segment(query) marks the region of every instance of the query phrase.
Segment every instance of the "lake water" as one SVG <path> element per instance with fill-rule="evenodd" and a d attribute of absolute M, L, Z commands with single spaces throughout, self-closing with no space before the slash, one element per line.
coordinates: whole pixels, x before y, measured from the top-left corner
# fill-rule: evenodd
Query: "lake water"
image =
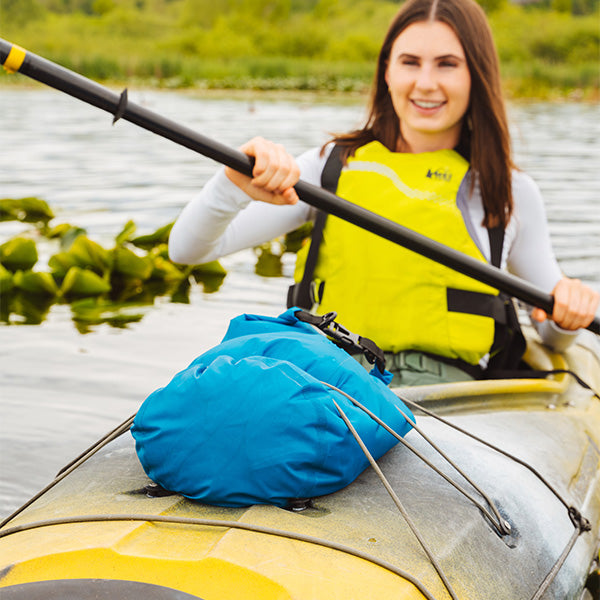
<path fill-rule="evenodd" d="M 118 423 L 135 412 L 145 397 L 221 338 L 230 319 L 244 311 L 275 315 L 282 311 L 289 279 L 260 277 L 254 273 L 255 255 L 251 249 L 221 260 L 229 272 L 219 292 L 208 294 L 199 286 L 192 287 L 189 305 L 159 299 L 145 311 L 141 321 L 120 329 L 100 324 L 83 336 L 74 327 L 69 305 L 54 305 L 42 325 L 0 325 L 0 517 L 7 514 L 52 479 L 58 469 Z M 172 221 L 188 200 L 217 167 L 213 162 L 123 121 L 111 126 L 111 115 L 51 90 L 1 89 L 0 94 L 0 139 L 4 166 L 0 170 L 0 197 L 38 196 L 48 201 L 57 216 L 54 222 L 67 222 L 86 228 L 91 238 L 109 246 L 128 219 L 134 220 L 141 235 Z M 538 181 L 545 198 L 554 247 L 561 266 L 568 275 L 581 278 L 600 291 L 600 113 L 598 106 L 575 104 L 529 104 L 508 107 L 518 164 Z M 130 92 L 130 99 L 233 147 L 258 134 L 283 143 L 295 154 L 326 141 L 328 132 L 348 130 L 362 122 L 363 106 L 332 101 L 248 99 L 215 99 L 173 92 Z M 0 243 L 24 229 L 23 224 L 0 223 Z M 283 275 L 290 276 L 292 265 L 286 258 Z"/>

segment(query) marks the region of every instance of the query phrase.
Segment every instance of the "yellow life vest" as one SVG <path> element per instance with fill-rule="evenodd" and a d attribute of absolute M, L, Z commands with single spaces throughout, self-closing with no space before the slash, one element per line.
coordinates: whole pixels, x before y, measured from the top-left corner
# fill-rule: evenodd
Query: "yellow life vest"
<path fill-rule="evenodd" d="M 333 216 L 329 216 L 324 229 L 314 276 L 316 283 L 324 282 L 317 310 L 320 315 L 334 310 L 343 326 L 373 340 L 385 351 L 418 350 L 461 360 L 474 365 L 489 352 L 493 344 L 495 324 L 492 311 L 478 306 L 493 305 L 498 295 L 497 290 Z M 486 260 L 470 236 L 456 202 L 459 187 L 469 168 L 469 163 L 453 150 L 416 154 L 391 152 L 378 142 L 371 142 L 357 150 L 342 170 L 336 193 L 347 200 L 474 258 Z M 295 276 L 297 282 L 301 279 L 309 246 L 299 252 Z"/>

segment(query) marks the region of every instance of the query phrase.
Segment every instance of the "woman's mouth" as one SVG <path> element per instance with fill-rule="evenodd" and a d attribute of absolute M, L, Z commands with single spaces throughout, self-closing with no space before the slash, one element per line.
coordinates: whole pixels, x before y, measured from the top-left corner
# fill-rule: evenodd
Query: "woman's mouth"
<path fill-rule="evenodd" d="M 414 99 L 410 102 L 420 109 L 425 110 L 433 110 L 441 107 L 446 101 L 434 101 L 416 100 Z"/>

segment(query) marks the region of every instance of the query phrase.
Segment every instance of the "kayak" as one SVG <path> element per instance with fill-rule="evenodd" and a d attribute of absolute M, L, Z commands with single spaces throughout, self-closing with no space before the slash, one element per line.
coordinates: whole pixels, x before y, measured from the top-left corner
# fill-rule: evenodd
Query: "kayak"
<path fill-rule="evenodd" d="M 374 598 L 490 600 L 581 600 L 598 598 L 600 525 L 600 346 L 594 335 L 583 331 L 577 344 L 561 355 L 549 351 L 528 329 L 525 361 L 534 369 L 556 372 L 545 377 L 464 382 L 393 389 L 416 414 L 416 428 L 347 487 L 330 495 L 299 500 L 285 508 L 267 505 L 233 508 L 205 505 L 165 491 L 147 478 L 137 457 L 127 421 L 64 469 L 50 486 L 3 523 L 0 529 L 0 595 L 3 600 L 77 598 L 125 598 L 222 600 L 236 598 L 333 600 Z"/>

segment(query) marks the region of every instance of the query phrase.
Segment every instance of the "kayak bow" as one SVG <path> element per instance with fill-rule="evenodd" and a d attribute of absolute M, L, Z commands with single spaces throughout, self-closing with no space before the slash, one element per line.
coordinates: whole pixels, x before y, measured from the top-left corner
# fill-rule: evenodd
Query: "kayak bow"
<path fill-rule="evenodd" d="M 377 463 L 418 531 L 433 551 L 455 597 L 450 592 L 372 468 L 345 489 L 286 510 L 272 506 L 222 508 L 195 503 L 177 495 L 160 495 L 141 469 L 129 434 L 111 436 L 104 447 L 71 468 L 64 478 L 0 528 L 0 586 L 2 598 L 17 600 L 39 588 L 47 599 L 63 598 L 65 590 L 94 591 L 99 598 L 120 596 L 137 584 L 150 598 L 215 600 L 236 597 L 269 599 L 402 598 L 410 599 L 513 600 L 581 600 L 589 570 L 595 566 L 600 542 L 600 399 L 565 373 L 542 379 L 469 382 L 395 389 L 404 400 L 422 407 L 416 419 L 420 429 L 490 497 L 509 527 L 505 534 L 497 530 L 482 510 L 402 444 L 392 449 Z M 600 355 L 591 336 L 562 356 L 550 353 L 529 334 L 528 363 L 539 369 L 572 369 L 595 389 L 600 389 Z M 413 430 L 406 437 L 420 454 L 479 499 L 480 495 L 440 458 L 425 438 Z M 485 444 L 456 430 L 455 425 L 477 435 Z M 431 410 L 451 425 L 429 416 Z"/>

